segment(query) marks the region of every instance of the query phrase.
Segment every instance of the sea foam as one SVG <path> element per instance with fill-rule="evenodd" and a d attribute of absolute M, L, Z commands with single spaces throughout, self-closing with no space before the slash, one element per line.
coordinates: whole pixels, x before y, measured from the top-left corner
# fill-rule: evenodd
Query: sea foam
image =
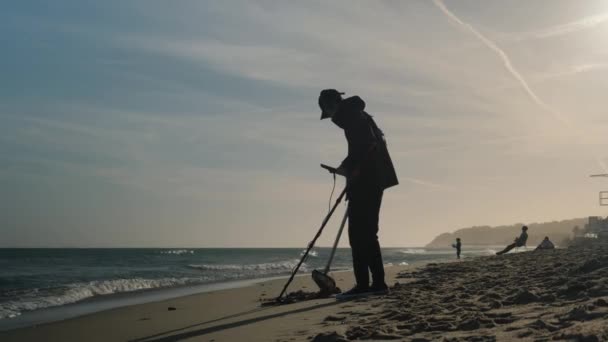
<path fill-rule="evenodd" d="M 63 305 L 77 302 L 93 297 L 119 293 L 129 292 L 197 283 L 203 282 L 205 278 L 202 277 L 198 278 L 172 278 L 150 279 L 137 278 L 131 279 L 119 279 L 70 284 L 64 287 L 51 289 L 33 289 L 21 295 L 18 299 L 0 303 L 0 319 L 7 318 L 13 318 L 19 315 L 23 312 Z"/>
<path fill-rule="evenodd" d="M 194 250 L 179 249 L 177 250 L 164 250 L 159 252 L 162 254 L 171 254 L 175 255 L 190 254 L 194 254 Z"/>
<path fill-rule="evenodd" d="M 299 261 L 300 260 L 289 260 L 287 261 L 282 261 L 271 263 L 249 264 L 240 265 L 236 264 L 191 264 L 187 267 L 204 271 L 241 271 L 248 272 L 253 271 L 261 273 L 260 275 L 269 274 L 275 274 L 293 270 Z M 308 267 L 305 262 L 300 266 L 300 271 L 308 271 Z"/>

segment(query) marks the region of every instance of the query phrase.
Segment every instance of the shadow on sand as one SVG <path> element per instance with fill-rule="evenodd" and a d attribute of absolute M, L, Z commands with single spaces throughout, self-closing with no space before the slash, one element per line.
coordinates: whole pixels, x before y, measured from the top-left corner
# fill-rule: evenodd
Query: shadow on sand
<path fill-rule="evenodd" d="M 339 304 L 339 302 L 333 301 L 331 302 L 283 312 L 270 314 L 264 316 L 247 319 L 235 322 L 227 323 L 191 331 L 183 331 L 198 326 L 237 317 L 256 312 L 272 309 L 271 307 L 264 308 L 260 308 L 232 315 L 227 316 L 213 320 L 199 323 L 181 328 L 168 331 L 140 338 L 130 340 L 129 342 L 171 342 L 204 335 L 215 332 L 247 325 L 271 319 L 304 312 L 327 307 Z"/>

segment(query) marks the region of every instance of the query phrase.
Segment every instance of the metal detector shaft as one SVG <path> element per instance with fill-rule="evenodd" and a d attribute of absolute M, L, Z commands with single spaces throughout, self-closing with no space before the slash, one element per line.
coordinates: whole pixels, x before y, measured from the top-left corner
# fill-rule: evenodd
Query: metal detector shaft
<path fill-rule="evenodd" d="M 338 244 L 341 237 L 342 232 L 348 217 L 348 209 L 347 209 L 344 214 L 339 230 L 334 243 L 329 259 L 324 271 L 324 274 L 327 274 L 329 272 Z"/>
<path fill-rule="evenodd" d="M 313 248 L 316 241 L 318 239 L 327 223 L 339 204 L 342 200 L 346 193 L 346 187 L 345 187 L 328 214 L 327 214 L 322 223 L 320 228 L 316 234 L 313 239 L 309 244 L 303 256 L 296 267 L 279 295 L 276 300 L 279 301 L 282 297 L 286 291 L 289 285 L 297 273 L 301 265 L 304 261 L 308 255 L 311 249 Z"/>

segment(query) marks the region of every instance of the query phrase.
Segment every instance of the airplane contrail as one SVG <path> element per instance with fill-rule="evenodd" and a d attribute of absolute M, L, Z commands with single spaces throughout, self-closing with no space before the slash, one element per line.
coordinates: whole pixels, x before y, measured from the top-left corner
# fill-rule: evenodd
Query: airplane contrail
<path fill-rule="evenodd" d="M 584 137 L 584 132 L 576 127 L 574 127 L 570 121 L 542 100 L 531 88 L 525 79 L 517 69 L 513 65 L 508 55 L 494 42 L 486 37 L 471 25 L 463 21 L 448 9 L 442 0 L 433 0 L 434 4 L 450 19 L 468 30 L 501 58 L 505 67 L 512 76 L 516 79 L 533 102 L 546 111 L 550 113 L 559 121 L 567 125 L 579 133 L 579 136 Z M 608 172 L 606 165 L 598 156 L 596 159 L 601 168 Z"/>
<path fill-rule="evenodd" d="M 489 48 L 499 55 L 502 60 L 504 65 L 507 70 L 520 84 L 529 97 L 539 106 L 553 115 L 560 121 L 567 122 L 563 116 L 548 105 L 533 91 L 525 79 L 513 65 L 508 55 L 495 43 L 483 35 L 470 24 L 463 21 L 450 11 L 441 0 L 434 0 L 435 5 L 447 16 L 452 20 L 469 31 L 480 40 Z"/>

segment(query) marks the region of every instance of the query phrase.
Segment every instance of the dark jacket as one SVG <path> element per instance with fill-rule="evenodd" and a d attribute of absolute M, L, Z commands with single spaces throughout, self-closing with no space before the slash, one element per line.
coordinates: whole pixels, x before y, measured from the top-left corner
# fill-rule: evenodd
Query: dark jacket
<path fill-rule="evenodd" d="M 398 184 L 397 176 L 389 154 L 383 132 L 378 127 L 370 115 L 364 111 L 365 103 L 360 97 L 354 96 L 343 100 L 331 121 L 344 130 L 348 145 L 348 155 L 341 164 L 350 176 L 357 168 L 359 172 L 359 177 L 350 180 L 349 186 L 352 190 L 359 187 L 372 187 L 384 189 Z"/>
<path fill-rule="evenodd" d="M 515 243 L 518 247 L 525 246 L 528 238 L 528 235 L 526 231 L 522 231 L 522 232 L 519 237 L 519 238 L 516 239 Z"/>

